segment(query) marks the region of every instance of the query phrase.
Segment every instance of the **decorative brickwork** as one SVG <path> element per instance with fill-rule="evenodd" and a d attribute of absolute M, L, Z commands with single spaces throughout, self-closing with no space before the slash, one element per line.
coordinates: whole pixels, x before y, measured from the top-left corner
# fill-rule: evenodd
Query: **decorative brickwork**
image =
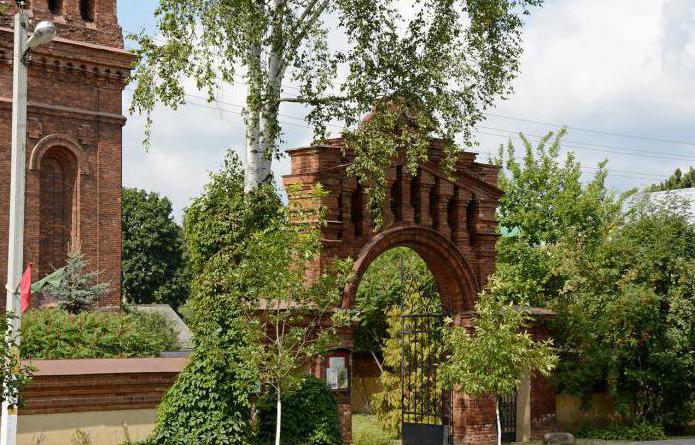
<path fill-rule="evenodd" d="M 396 158 L 387 172 L 388 201 L 385 205 L 384 227 L 377 232 L 364 206 L 364 192 L 357 180 L 346 173 L 352 157 L 343 153 L 344 143 L 343 139 L 331 139 L 324 145 L 290 150 L 291 174 L 284 177 L 284 185 L 299 185 L 308 188 L 320 183 L 329 192 L 322 202 L 328 212 L 328 224 L 323 230 L 324 250 L 312 273 L 316 274 L 337 258 L 354 258 L 354 278 L 344 292 L 342 307 L 352 308 L 362 276 L 374 259 L 389 249 L 400 246 L 409 247 L 419 254 L 429 267 L 438 284 L 444 310 L 460 324 L 470 323 L 470 316 L 478 294 L 495 268 L 495 245 L 498 237 L 496 229 L 496 207 L 502 193 L 497 186 L 499 167 L 476 162 L 476 153 L 460 152 L 453 178 L 444 173 L 441 166 L 441 141 L 432 140 L 429 161 L 420 165 L 416 177 L 409 174 L 401 158 Z M 471 398 L 462 394 L 453 394 L 453 425 L 454 445 L 485 445 L 496 443 L 495 406 L 493 398 Z M 345 437 L 351 438 L 350 392 L 341 391 L 338 395 Z M 546 402 L 555 396 L 551 388 L 534 383 L 533 387 L 546 393 L 535 398 L 543 403 L 542 413 L 537 410 L 538 419 L 554 414 L 554 406 Z M 343 346 L 351 343 L 351 332 L 342 334 Z"/>
<path fill-rule="evenodd" d="M 98 279 L 111 282 L 113 291 L 99 302 L 103 307 L 120 304 L 122 126 L 126 123 L 122 111 L 122 92 L 134 58 L 123 49 L 123 39 L 116 15 L 116 0 L 32 0 L 28 13 L 32 27 L 41 20 L 53 20 L 57 27 L 57 36 L 53 43 L 40 47 L 32 53 L 29 69 L 25 230 L 24 263 L 33 262 L 35 272 L 41 277 L 64 265 L 68 246 L 79 244 L 86 255 L 91 268 L 103 272 Z M 13 30 L 11 18 L 15 11 L 13 5 L 7 13 L 0 17 L 0 176 L 9 177 L 10 157 Z M 0 276 L 5 277 L 7 244 L 8 216 L 6 211 L 0 211 Z M 9 208 L 9 181 L 4 181 L 0 186 L 0 210 Z M 4 293 L 0 302 L 4 305 Z"/>

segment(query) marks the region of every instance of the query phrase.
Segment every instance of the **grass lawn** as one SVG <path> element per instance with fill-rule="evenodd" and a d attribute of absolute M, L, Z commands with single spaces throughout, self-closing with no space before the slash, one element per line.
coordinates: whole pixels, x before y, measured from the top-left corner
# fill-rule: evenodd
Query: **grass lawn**
<path fill-rule="evenodd" d="M 353 432 L 353 441 L 354 445 L 393 445 L 398 444 L 401 442 L 388 436 L 380 427 L 375 416 L 369 415 L 353 414 L 352 420 Z"/>

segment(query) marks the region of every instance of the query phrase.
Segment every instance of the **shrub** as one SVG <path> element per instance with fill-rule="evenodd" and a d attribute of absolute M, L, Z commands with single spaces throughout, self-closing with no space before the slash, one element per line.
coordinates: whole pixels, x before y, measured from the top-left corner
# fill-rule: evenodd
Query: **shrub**
<path fill-rule="evenodd" d="M 307 376 L 297 391 L 283 399 L 281 445 L 343 445 L 338 415 L 337 403 L 330 389 L 326 386 L 325 382 L 312 376 Z M 276 424 L 275 400 L 272 396 L 263 400 L 259 404 L 259 421 L 258 444 L 263 445 L 273 444 Z"/>
<path fill-rule="evenodd" d="M 143 357 L 157 356 L 162 351 L 175 349 L 177 345 L 177 336 L 173 329 L 165 318 L 158 314 L 152 314 L 103 311 L 97 311 L 72 314 L 60 309 L 29 310 L 23 317 L 21 331 L 22 335 L 21 354 L 23 358 L 40 359 L 114 358 Z"/>
<path fill-rule="evenodd" d="M 638 441 L 651 440 L 660 440 L 666 438 L 663 426 L 658 424 L 644 422 L 641 422 L 630 425 L 623 425 L 617 424 L 608 426 L 603 428 L 587 427 L 580 429 L 577 433 L 577 437 L 582 438 L 588 438 L 606 440 L 634 440 Z"/>
<path fill-rule="evenodd" d="M 55 285 L 50 285 L 43 291 L 54 299 L 59 307 L 71 313 L 79 313 L 92 307 L 99 299 L 110 291 L 111 286 L 111 282 L 97 282 L 99 272 L 87 271 L 86 269 L 88 262 L 84 257 L 79 248 L 72 249 L 68 254 L 68 259 L 63 271 L 63 277 L 59 284 Z"/>

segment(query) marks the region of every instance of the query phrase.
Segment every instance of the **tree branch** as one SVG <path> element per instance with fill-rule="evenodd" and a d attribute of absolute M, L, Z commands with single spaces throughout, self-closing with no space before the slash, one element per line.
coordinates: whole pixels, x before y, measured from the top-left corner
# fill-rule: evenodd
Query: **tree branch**
<path fill-rule="evenodd" d="M 338 102 L 344 102 L 350 99 L 349 97 L 345 96 L 329 96 L 317 98 L 295 97 L 283 97 L 279 98 L 279 102 L 291 103 L 314 104 L 322 104 Z"/>

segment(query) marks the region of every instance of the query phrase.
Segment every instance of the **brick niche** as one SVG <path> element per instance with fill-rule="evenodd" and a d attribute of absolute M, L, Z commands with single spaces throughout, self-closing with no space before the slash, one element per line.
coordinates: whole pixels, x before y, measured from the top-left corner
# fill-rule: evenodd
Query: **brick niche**
<path fill-rule="evenodd" d="M 35 278 L 40 278 L 63 266 L 69 245 L 80 245 L 92 269 L 102 272 L 98 280 L 111 282 L 113 291 L 99 302 L 100 306 L 118 306 L 120 301 L 122 128 L 126 120 L 122 113 L 122 92 L 134 60 L 133 56 L 124 50 L 122 31 L 117 21 L 116 0 L 32 0 L 27 10 L 31 30 L 40 20 L 52 20 L 57 26 L 57 36 L 54 41 L 33 51 L 29 67 L 27 144 L 26 151 L 26 191 L 24 263 L 34 263 Z M 13 28 L 14 2 L 2 2 L 10 4 L 9 11 L 0 17 L 0 176 L 10 178 Z M 1 181 L 0 186 L 0 251 L 0 276 L 6 277 L 9 194 L 9 181 Z M 0 304 L 4 304 L 5 296 L 2 292 Z"/>

